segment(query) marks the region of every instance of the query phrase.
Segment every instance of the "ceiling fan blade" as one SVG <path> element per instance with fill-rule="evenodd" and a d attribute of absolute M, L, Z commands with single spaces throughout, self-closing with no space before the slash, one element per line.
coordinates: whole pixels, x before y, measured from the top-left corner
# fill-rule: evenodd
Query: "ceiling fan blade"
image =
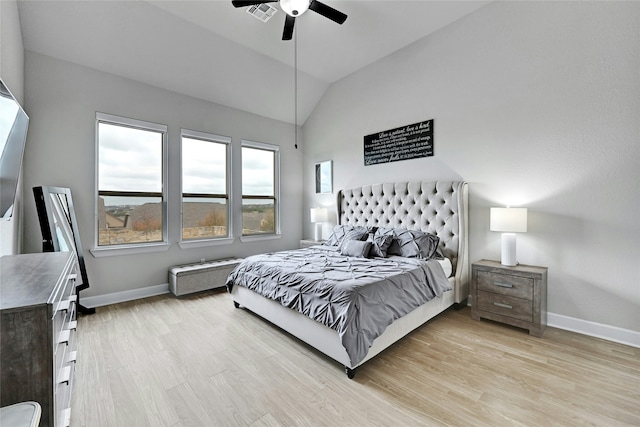
<path fill-rule="evenodd" d="M 283 33 L 282 40 L 290 40 L 292 39 L 295 21 L 296 18 L 291 16 L 287 14 L 285 19 L 285 23 Z"/>
<path fill-rule="evenodd" d="M 308 8 L 319 14 L 339 24 L 343 24 L 347 18 L 347 15 L 321 2 L 317 0 L 312 0 Z"/>
<path fill-rule="evenodd" d="M 232 5 L 237 8 L 244 7 L 266 3 L 276 2 L 278 0 L 232 0 Z"/>

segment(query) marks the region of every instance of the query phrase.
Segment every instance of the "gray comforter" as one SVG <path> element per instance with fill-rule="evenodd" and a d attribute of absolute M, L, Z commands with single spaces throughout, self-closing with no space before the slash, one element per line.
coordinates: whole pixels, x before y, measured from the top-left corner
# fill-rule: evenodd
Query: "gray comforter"
<path fill-rule="evenodd" d="M 426 260 L 398 257 L 366 259 L 343 256 L 330 247 L 313 247 L 303 249 L 256 255 L 247 258 L 232 271 L 226 283 L 229 291 L 236 285 L 242 286 L 295 310 L 337 331 L 354 367 L 363 360 L 374 340 L 395 320 L 407 314 L 417 307 L 451 289 L 441 267 L 436 260 Z"/>

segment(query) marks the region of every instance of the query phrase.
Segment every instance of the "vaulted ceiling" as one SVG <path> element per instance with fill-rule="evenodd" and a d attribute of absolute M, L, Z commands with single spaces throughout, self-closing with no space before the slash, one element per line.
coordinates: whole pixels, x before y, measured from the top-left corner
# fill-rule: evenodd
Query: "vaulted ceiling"
<path fill-rule="evenodd" d="M 276 3 L 272 3 L 279 11 L 266 23 L 246 13 L 244 8 L 235 9 L 229 0 L 154 0 L 98 1 L 19 0 L 18 5 L 25 49 L 202 99 L 290 123 L 294 123 L 295 67 L 297 61 L 297 83 L 298 123 L 302 125 L 332 83 L 436 31 L 485 5 L 489 1 L 383 1 L 361 0 L 340 1 L 324 0 L 326 4 L 348 15 L 346 23 L 339 25 L 309 10 L 298 18 L 293 41 L 281 41 L 285 16 Z"/>

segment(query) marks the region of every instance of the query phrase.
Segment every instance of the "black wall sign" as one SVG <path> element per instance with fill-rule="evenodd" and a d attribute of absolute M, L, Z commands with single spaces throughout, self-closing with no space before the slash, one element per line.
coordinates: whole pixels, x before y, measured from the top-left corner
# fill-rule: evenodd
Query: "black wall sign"
<path fill-rule="evenodd" d="M 433 119 L 365 136 L 364 137 L 364 166 L 423 157 L 433 156 Z"/>

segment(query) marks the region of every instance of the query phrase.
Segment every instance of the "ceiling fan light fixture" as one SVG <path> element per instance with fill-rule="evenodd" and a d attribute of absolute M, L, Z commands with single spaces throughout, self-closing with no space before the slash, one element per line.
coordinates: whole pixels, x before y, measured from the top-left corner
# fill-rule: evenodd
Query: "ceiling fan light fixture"
<path fill-rule="evenodd" d="M 288 15 L 293 17 L 297 17 L 301 15 L 309 9 L 310 1 L 308 0 L 280 0 L 279 3 L 282 10 Z"/>

